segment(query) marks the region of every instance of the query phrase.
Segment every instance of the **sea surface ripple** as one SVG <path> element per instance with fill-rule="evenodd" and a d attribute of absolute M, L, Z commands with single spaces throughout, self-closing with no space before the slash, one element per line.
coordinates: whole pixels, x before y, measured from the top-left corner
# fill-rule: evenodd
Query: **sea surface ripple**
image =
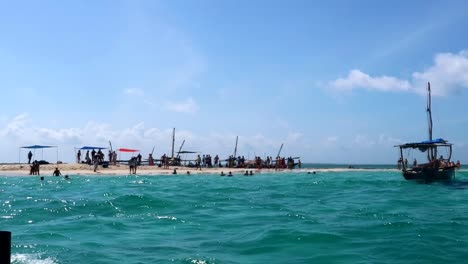
<path fill-rule="evenodd" d="M 12 231 L 12 259 L 14 264 L 97 263 L 192 263 L 196 264 L 221 263 L 461 263 L 468 258 L 468 172 L 457 171 L 457 180 L 451 184 L 419 184 L 405 181 L 397 171 L 355 171 L 319 172 L 315 174 L 292 172 L 246 176 L 222 177 L 213 175 L 141 176 L 83 176 L 71 175 L 71 180 L 49 176 L 42 182 L 36 177 L 0 176 L 0 230 Z"/>

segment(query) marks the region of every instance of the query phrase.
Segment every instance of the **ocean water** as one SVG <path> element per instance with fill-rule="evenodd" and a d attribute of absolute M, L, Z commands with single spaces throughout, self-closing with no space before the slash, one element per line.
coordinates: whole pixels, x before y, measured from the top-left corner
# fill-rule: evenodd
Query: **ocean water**
<path fill-rule="evenodd" d="M 457 180 L 451 184 L 421 184 L 405 181 L 398 172 L 385 170 L 363 171 L 319 172 L 315 174 L 300 172 L 287 172 L 275 174 L 257 174 L 252 177 L 241 176 L 223 177 L 213 175 L 141 176 L 71 176 L 71 180 L 49 176 L 42 182 L 36 177 L 0 177 L 0 230 L 12 231 L 12 263 L 52 264 L 57 263 L 192 263 L 196 264 L 209 263 L 464 263 L 468 257 L 468 171 L 457 171 Z"/>

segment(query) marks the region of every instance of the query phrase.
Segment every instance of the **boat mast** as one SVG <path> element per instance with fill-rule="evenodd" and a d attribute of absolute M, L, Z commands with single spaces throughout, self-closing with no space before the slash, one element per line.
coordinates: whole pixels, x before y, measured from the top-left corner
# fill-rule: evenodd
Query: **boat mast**
<path fill-rule="evenodd" d="M 432 141 L 433 137 L 432 132 L 433 125 L 431 107 L 431 95 L 430 82 L 428 82 L 428 88 L 427 109 L 428 127 L 429 141 Z M 435 159 L 437 155 L 436 151 L 438 150 L 435 148 L 429 148 L 428 153 L 428 157 L 429 161 L 431 161 Z"/>
<path fill-rule="evenodd" d="M 232 157 L 236 158 L 237 151 L 238 141 L 238 136 L 236 136 L 236 143 L 235 145 L 234 156 Z"/>
<path fill-rule="evenodd" d="M 184 139 L 181 145 L 177 154 L 177 158 L 179 158 L 180 154 L 180 153 L 182 150 L 183 146 L 185 142 L 185 139 Z"/>
<path fill-rule="evenodd" d="M 174 158 L 174 150 L 175 136 L 175 128 L 173 128 L 173 132 L 172 143 L 172 156 L 170 157 Z"/>
<path fill-rule="evenodd" d="M 280 157 L 281 149 L 282 151 L 283 145 L 285 143 L 282 143 L 277 155 L 277 158 Z"/>
<path fill-rule="evenodd" d="M 430 84 L 428 81 L 428 94 L 427 109 L 428 125 L 429 139 L 431 142 L 432 138 L 432 126 L 433 126 L 431 110 L 431 95 Z"/>

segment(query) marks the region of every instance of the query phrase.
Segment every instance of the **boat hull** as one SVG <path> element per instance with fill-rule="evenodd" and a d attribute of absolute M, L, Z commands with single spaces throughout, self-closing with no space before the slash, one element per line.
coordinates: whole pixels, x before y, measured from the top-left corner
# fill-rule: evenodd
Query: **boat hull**
<path fill-rule="evenodd" d="M 452 181 L 455 177 L 455 167 L 449 167 L 447 168 L 422 168 L 416 169 L 416 168 L 408 170 L 403 171 L 403 175 L 406 180 L 412 180 L 426 183 L 439 181 L 446 182 Z"/>

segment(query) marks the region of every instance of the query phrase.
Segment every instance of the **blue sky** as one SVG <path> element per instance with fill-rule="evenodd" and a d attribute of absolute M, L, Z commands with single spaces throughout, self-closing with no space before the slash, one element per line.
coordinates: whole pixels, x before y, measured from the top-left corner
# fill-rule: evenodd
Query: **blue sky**
<path fill-rule="evenodd" d="M 138 148 L 145 156 L 154 147 L 157 156 L 170 152 L 172 128 L 177 128 L 176 146 L 186 139 L 185 149 L 226 156 L 232 154 L 236 136 L 239 136 L 239 153 L 251 158 L 255 155 L 276 155 L 280 145 L 284 142 L 283 155 L 301 156 L 304 162 L 361 163 L 394 163 L 397 158 L 395 144 L 426 139 L 425 82 L 431 81 L 433 88 L 434 135 L 455 142 L 454 158 L 468 163 L 467 117 L 465 104 L 468 98 L 468 40 L 466 29 L 468 4 L 463 1 L 264 1 L 184 1 L 0 1 L 0 85 L 2 89 L 0 123 L 0 161 L 13 162 L 18 160 L 18 146 L 33 144 L 59 145 L 60 160 L 72 161 L 75 146 L 90 145 L 108 146 L 109 139 L 117 147 Z"/>

